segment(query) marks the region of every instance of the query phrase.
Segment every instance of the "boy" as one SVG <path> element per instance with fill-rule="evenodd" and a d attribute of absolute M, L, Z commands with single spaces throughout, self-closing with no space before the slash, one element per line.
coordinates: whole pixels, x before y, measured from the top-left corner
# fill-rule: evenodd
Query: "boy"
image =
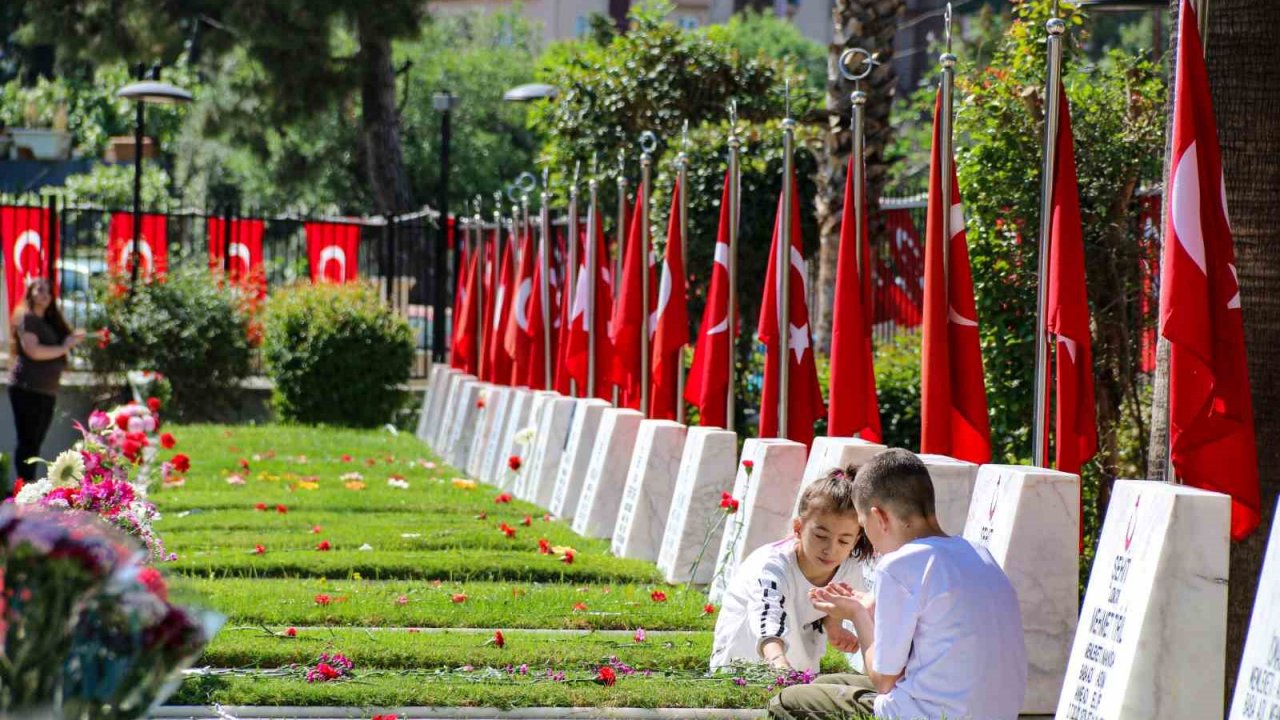
<path fill-rule="evenodd" d="M 857 638 L 807 601 L 810 592 L 829 584 L 856 581 L 861 572 L 857 562 L 870 558 L 870 546 L 861 532 L 853 502 L 853 468 L 834 470 L 810 485 L 801 496 L 798 518 L 793 519 L 793 535 L 755 550 L 738 566 L 726 591 L 716 625 L 710 669 L 726 668 L 736 661 L 755 662 L 765 661 L 775 668 L 817 672 L 828 641 L 845 652 L 857 651 Z"/>
<path fill-rule="evenodd" d="M 1009 580 L 985 548 L 978 548 L 962 538 L 945 536 L 937 522 L 932 482 L 925 467 L 914 454 L 898 448 L 884 451 L 857 472 L 854 490 L 858 519 L 880 558 L 877 568 L 874 598 L 837 583 L 811 593 L 813 607 L 834 617 L 851 619 L 861 644 L 867 676 L 833 676 L 812 685 L 791 687 L 776 695 L 769 709 L 774 718 L 826 718 L 866 716 L 871 708 L 877 720 L 1016 720 L 1023 703 L 1026 683 L 1026 659 L 1018 600 Z M 872 700 L 866 690 L 869 684 L 879 694 Z"/>

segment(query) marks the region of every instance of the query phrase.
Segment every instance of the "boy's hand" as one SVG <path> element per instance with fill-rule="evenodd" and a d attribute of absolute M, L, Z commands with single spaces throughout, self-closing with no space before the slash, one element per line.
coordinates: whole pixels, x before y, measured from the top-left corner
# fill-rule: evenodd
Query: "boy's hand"
<path fill-rule="evenodd" d="M 852 632 L 844 628 L 839 619 L 829 615 L 823 623 L 828 636 L 829 643 L 842 652 L 849 653 L 857 652 L 860 646 L 857 636 Z"/>
<path fill-rule="evenodd" d="M 839 619 L 852 619 L 855 613 L 862 609 L 862 605 L 853 597 L 845 594 L 840 590 L 828 586 L 821 588 L 816 588 L 810 591 L 810 600 L 815 608 Z"/>

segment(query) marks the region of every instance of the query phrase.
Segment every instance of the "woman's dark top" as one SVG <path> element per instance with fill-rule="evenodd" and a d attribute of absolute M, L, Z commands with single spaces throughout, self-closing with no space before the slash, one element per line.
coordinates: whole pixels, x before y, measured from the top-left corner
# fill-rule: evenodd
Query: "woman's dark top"
<path fill-rule="evenodd" d="M 67 337 L 42 317 L 28 311 L 23 313 L 17 327 L 16 359 L 9 376 L 9 385 L 47 395 L 57 395 L 60 382 L 60 376 L 66 365 L 66 355 L 49 360 L 35 360 L 26 356 L 20 340 L 22 333 L 33 333 L 41 345 L 58 347 L 62 345 Z"/>

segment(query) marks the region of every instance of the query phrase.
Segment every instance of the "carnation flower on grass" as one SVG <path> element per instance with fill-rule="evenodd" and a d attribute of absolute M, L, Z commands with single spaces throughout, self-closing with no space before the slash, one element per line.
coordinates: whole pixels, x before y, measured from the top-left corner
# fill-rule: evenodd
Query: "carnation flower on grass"
<path fill-rule="evenodd" d="M 647 635 L 644 629 L 641 627 L 637 628 L 634 634 L 633 639 L 635 643 L 644 643 L 647 639 Z"/>
<path fill-rule="evenodd" d="M 605 686 L 613 686 L 616 682 L 616 674 L 612 667 L 606 666 L 601 666 L 598 669 L 595 681 Z"/>
<path fill-rule="evenodd" d="M 254 549 L 254 554 L 261 555 L 265 554 L 266 550 L 264 545 L 260 544 L 255 544 Z"/>
<path fill-rule="evenodd" d="M 293 627 L 289 627 L 282 633 L 286 637 L 293 638 L 297 637 L 298 633 L 297 629 Z"/>
<path fill-rule="evenodd" d="M 327 594 L 322 594 L 315 595 L 314 600 L 315 604 L 322 606 L 327 606 L 331 604 L 332 600 L 331 596 Z"/>
<path fill-rule="evenodd" d="M 327 551 L 331 550 L 331 543 L 327 540 L 323 540 L 316 545 L 316 551 Z"/>
<path fill-rule="evenodd" d="M 456 593 L 451 596 L 451 601 L 455 604 L 460 604 L 465 603 L 467 599 L 467 595 L 464 593 Z"/>
<path fill-rule="evenodd" d="M 504 633 L 500 630 L 495 630 L 493 638 L 493 644 L 500 649 L 504 648 L 506 643 Z"/>
<path fill-rule="evenodd" d="M 508 493 L 504 492 L 497 495 L 494 499 L 494 504 L 509 504 L 513 499 L 512 495 Z"/>
<path fill-rule="evenodd" d="M 522 459 L 517 455 L 513 455 L 508 458 L 507 464 L 510 470 L 514 472 L 518 472 L 522 466 Z"/>
<path fill-rule="evenodd" d="M 345 677 L 353 669 L 354 663 L 340 653 L 329 654 L 325 653 L 320 655 L 315 666 L 308 671 L 306 678 L 308 683 L 333 681 Z"/>
<path fill-rule="evenodd" d="M 652 601 L 657 602 L 666 602 L 668 598 L 665 592 L 661 590 L 654 590 L 650 596 Z"/>
<path fill-rule="evenodd" d="M 704 605 L 703 610 L 703 615 L 710 615 L 716 613 L 716 608 L 714 604 L 709 603 Z"/>
<path fill-rule="evenodd" d="M 585 612 L 589 609 L 585 602 L 578 602 L 573 606 L 572 610 L 575 612 Z"/>

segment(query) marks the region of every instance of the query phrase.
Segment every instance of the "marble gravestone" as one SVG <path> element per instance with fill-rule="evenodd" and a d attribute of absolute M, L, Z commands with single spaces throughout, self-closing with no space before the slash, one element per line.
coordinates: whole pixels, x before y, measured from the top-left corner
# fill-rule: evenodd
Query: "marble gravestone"
<path fill-rule="evenodd" d="M 466 467 L 466 473 L 473 478 L 482 478 L 483 467 L 489 445 L 495 432 L 500 432 L 504 421 L 511 389 L 503 386 L 491 385 L 483 395 L 484 410 L 474 438 Z"/>
<path fill-rule="evenodd" d="M 507 475 L 501 486 L 521 500 L 532 501 L 528 491 L 529 481 L 532 471 L 532 457 L 537 446 L 543 440 L 538 432 L 543 412 L 551 398 L 556 397 L 557 393 L 539 390 L 533 391 L 527 423 L 524 427 L 520 428 L 514 436 L 509 455 L 520 458 L 520 470 Z"/>
<path fill-rule="evenodd" d="M 480 407 L 480 397 L 489 384 L 479 381 L 471 381 L 463 384 L 460 391 L 459 400 L 455 408 L 455 416 L 451 426 L 450 436 L 447 445 L 447 458 L 449 463 L 465 472 L 465 467 L 479 418 L 483 411 Z"/>
<path fill-rule="evenodd" d="M 984 465 L 979 468 L 963 536 L 975 544 L 985 546 L 1010 579 L 1018 595 L 1028 660 L 1028 681 L 1023 714 L 1049 714 L 1056 708 L 1077 623 L 1078 604 L 1080 481 L 1077 475 L 1032 467 L 1004 465 Z"/>
<path fill-rule="evenodd" d="M 665 420 L 643 420 L 639 426 L 631 463 L 627 476 L 617 522 L 613 535 L 611 549 L 615 556 L 656 561 L 661 545 L 666 522 L 669 514 L 686 438 L 687 427 L 681 423 Z"/>
<path fill-rule="evenodd" d="M 716 562 L 716 568 L 710 591 L 710 602 L 719 602 L 738 564 L 754 550 L 764 545 L 784 538 L 792 533 L 792 512 L 806 465 L 807 451 L 803 444 L 785 439 L 747 439 L 744 445 L 732 492 L 733 497 L 739 500 L 738 512 L 728 515 Z M 746 468 L 747 461 L 753 464 L 751 471 Z"/>
<path fill-rule="evenodd" d="M 1229 720 L 1274 720 L 1280 717 L 1280 522 L 1273 521 L 1254 606 L 1229 715 Z"/>
<path fill-rule="evenodd" d="M 938 519 L 943 531 L 950 535 L 962 535 L 967 521 L 970 503 L 979 468 L 976 464 L 942 455 L 930 454 L 919 454 L 919 458 L 925 465 L 933 482 L 935 493 L 935 507 Z"/>
<path fill-rule="evenodd" d="M 577 399 L 565 451 L 562 455 L 550 504 L 548 508 L 551 514 L 570 521 L 575 515 L 591 458 L 597 432 L 604 410 L 612 406 L 607 401 L 593 398 Z"/>
<path fill-rule="evenodd" d="M 1160 482 L 1122 480 L 1115 484 L 1093 565 L 1056 715 L 1057 720 L 1213 720 L 1222 718 L 1223 705 L 1230 515 L 1229 496 Z M 1255 647 L 1257 661 L 1276 663 L 1274 645 L 1268 658 L 1266 647 Z M 1251 688 L 1242 665 L 1241 683 L 1237 685 L 1237 699 Z M 1277 587 L 1258 586 L 1274 595 Z M 1274 634 L 1263 643 L 1275 643 Z"/>
<path fill-rule="evenodd" d="M 524 388 L 512 389 L 503 429 L 494 435 L 494 441 L 488 451 L 488 458 L 485 464 L 486 472 L 482 479 L 492 485 L 502 487 L 510 481 L 510 471 L 507 464 L 510 457 L 515 435 L 528 424 L 532 392 Z"/>
<path fill-rule="evenodd" d="M 449 377 L 447 398 L 438 425 L 435 429 L 432 442 L 433 448 L 440 457 L 447 459 L 450 455 L 448 444 L 452 434 L 453 424 L 461 398 L 462 388 L 468 382 L 477 382 L 477 377 L 467 374 L 456 374 Z"/>
<path fill-rule="evenodd" d="M 432 367 L 427 388 L 424 393 L 424 397 L 418 424 L 415 435 L 419 440 L 427 441 L 430 437 L 430 429 L 436 426 L 439 420 L 439 415 L 447 390 L 449 376 L 460 372 L 442 363 L 435 363 Z"/>
<path fill-rule="evenodd" d="M 632 409 L 610 408 L 603 412 L 582 492 L 572 525 L 573 531 L 584 536 L 598 538 L 612 538 L 640 423 L 643 418 L 641 413 Z"/>
<path fill-rule="evenodd" d="M 798 515 L 800 498 L 806 488 L 814 481 L 827 475 L 831 470 L 851 466 L 860 467 L 886 448 L 886 446 L 858 438 L 844 437 L 816 437 L 813 442 L 792 510 L 793 517 Z"/>
<path fill-rule="evenodd" d="M 690 427 L 687 431 L 680 466 L 658 557 L 658 568 L 668 583 L 692 582 L 701 585 L 709 584 L 715 570 L 715 553 L 721 545 L 725 512 L 720 505 L 722 493 L 732 489 L 737 462 L 737 436 L 735 432 L 713 427 Z"/>
<path fill-rule="evenodd" d="M 532 455 L 526 490 L 527 499 L 543 509 L 548 509 L 550 504 L 577 403 L 573 398 L 555 396 L 548 399 L 543 408 L 542 416 L 538 426 L 536 443 Z"/>

